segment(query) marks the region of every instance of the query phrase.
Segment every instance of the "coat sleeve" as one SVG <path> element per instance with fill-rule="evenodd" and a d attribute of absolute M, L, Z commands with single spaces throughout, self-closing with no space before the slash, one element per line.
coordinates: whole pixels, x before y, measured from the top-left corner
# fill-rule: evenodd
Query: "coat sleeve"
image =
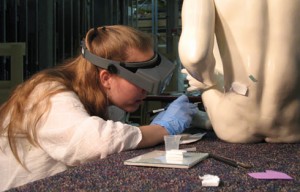
<path fill-rule="evenodd" d="M 38 129 L 39 142 L 44 151 L 45 151 L 54 159 L 62 162 L 69 166 L 74 166 L 96 158 L 104 158 L 108 155 L 122 151 L 136 148 L 142 137 L 140 129 L 137 127 L 126 124 L 120 122 L 106 121 L 99 117 L 89 115 L 86 111 L 75 93 L 71 92 L 64 92 L 53 96 L 50 101 L 52 105 L 48 115 L 45 116 Z"/>

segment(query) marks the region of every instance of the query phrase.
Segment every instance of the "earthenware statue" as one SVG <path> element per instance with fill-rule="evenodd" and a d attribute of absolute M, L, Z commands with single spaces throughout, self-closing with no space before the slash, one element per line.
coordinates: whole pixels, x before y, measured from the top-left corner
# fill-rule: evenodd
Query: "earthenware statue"
<path fill-rule="evenodd" d="M 300 16 L 300 0 L 295 0 L 184 0 L 182 10 L 182 32 L 179 44 L 179 51 L 180 59 L 185 69 L 183 73 L 187 74 L 190 86 L 188 90 L 201 90 L 202 98 L 214 130 L 219 138 L 228 142 L 245 143 L 265 141 L 275 143 L 291 143 L 300 142 Z M 223 66 L 223 86 L 219 85 L 215 66 Z M 216 57 L 215 48 L 219 49 L 220 59 Z"/>

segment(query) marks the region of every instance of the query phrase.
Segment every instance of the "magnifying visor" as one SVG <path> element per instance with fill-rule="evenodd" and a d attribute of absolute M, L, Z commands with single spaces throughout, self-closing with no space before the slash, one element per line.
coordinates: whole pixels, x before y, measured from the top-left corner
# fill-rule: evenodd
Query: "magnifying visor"
<path fill-rule="evenodd" d="M 82 48 L 82 56 L 93 64 L 101 68 L 106 69 L 111 72 L 119 75 L 130 82 L 152 94 L 157 95 L 161 94 L 169 83 L 173 74 L 175 68 L 175 64 L 170 61 L 165 57 L 155 52 L 155 55 L 150 60 L 142 62 L 122 62 L 106 59 L 93 54 L 87 49 L 84 41 L 81 42 Z"/>

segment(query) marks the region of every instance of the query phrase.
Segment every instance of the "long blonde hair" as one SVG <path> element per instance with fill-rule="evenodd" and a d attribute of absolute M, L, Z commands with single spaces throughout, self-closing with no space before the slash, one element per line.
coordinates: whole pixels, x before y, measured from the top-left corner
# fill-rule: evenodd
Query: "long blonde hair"
<path fill-rule="evenodd" d="M 98 116 L 107 120 L 107 100 L 105 91 L 99 80 L 99 70 L 102 70 L 85 59 L 80 54 L 76 57 L 65 61 L 64 63 L 53 68 L 44 70 L 37 73 L 21 84 L 14 90 L 9 98 L 0 108 L 0 136 L 7 136 L 9 145 L 17 161 L 22 164 L 18 155 L 17 146 L 18 140 L 18 136 L 26 137 L 29 142 L 35 146 L 38 146 L 38 137 L 36 128 L 41 118 L 46 116 L 51 106 L 50 98 L 55 94 L 66 91 L 72 91 L 76 93 L 88 113 L 92 116 Z M 129 48 L 134 48 L 143 51 L 153 48 L 152 40 L 150 36 L 135 29 L 127 26 L 117 25 L 112 26 L 100 27 L 94 29 L 90 29 L 87 33 L 85 39 L 86 46 L 92 53 L 101 57 L 117 61 L 125 61 L 128 57 L 128 52 Z M 41 93 L 34 96 L 34 100 L 30 99 L 30 96 L 33 92 L 34 88 L 40 84 L 46 82 L 58 82 L 57 86 L 51 86 Z M 30 110 L 28 112 L 28 106 L 30 106 Z"/>

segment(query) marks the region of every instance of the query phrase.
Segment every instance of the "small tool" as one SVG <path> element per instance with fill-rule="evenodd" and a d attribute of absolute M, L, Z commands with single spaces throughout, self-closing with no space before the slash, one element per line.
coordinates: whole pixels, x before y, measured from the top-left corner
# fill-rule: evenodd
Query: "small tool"
<path fill-rule="evenodd" d="M 151 117 L 152 116 L 156 114 L 157 113 L 164 111 L 169 107 L 167 105 L 166 107 L 158 109 L 153 110 L 148 112 L 148 115 L 149 113 Z M 195 105 L 198 105 L 202 103 L 203 102 L 194 102 Z"/>
<path fill-rule="evenodd" d="M 252 165 L 248 164 L 247 164 L 240 162 L 224 157 L 209 153 L 209 157 L 210 157 L 219 161 L 235 167 L 240 167 L 248 169 L 248 168 L 252 168 Z"/>

